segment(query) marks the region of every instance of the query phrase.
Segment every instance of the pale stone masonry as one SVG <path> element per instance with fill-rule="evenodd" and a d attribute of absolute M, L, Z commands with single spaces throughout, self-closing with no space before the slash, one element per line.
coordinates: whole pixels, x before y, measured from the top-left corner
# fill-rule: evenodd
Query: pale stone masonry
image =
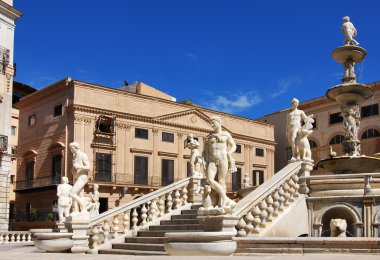
<path fill-rule="evenodd" d="M 202 137 L 212 130 L 209 121 L 212 116 L 219 116 L 222 120 L 224 130 L 229 131 L 239 147 L 239 151 L 233 155 L 241 174 L 236 174 L 234 183 L 231 173 L 227 180 L 228 191 L 232 191 L 232 186 L 240 187 L 245 173 L 250 173 L 251 185 L 267 179 L 274 174 L 274 130 L 272 125 L 207 109 L 187 102 L 179 103 L 172 97 L 143 83 L 138 83 L 117 89 L 110 88 L 67 78 L 40 90 L 22 99 L 17 105 L 20 111 L 18 154 L 20 160 L 18 164 L 16 194 L 16 208 L 21 212 L 27 212 L 31 207 L 39 212 L 50 212 L 56 199 L 56 185 L 60 183 L 60 176 L 68 176 L 72 184 L 71 165 L 72 157 L 68 149 L 68 144 L 73 141 L 78 142 L 83 152 L 87 153 L 92 166 L 89 184 L 85 192 L 91 191 L 94 183 L 99 184 L 101 211 L 106 210 L 170 183 L 187 177 L 190 151 L 184 144 L 187 135 L 191 133 L 199 137 L 200 147 L 204 147 Z"/>
<path fill-rule="evenodd" d="M 14 48 L 14 38 L 15 22 L 21 15 L 22 13 L 12 7 L 13 1 L 7 0 L 9 1 L 0 1 L 0 116 L 0 159 L 1 163 L 0 167 L 0 231 L 8 230 L 9 217 L 10 185 L 11 165 L 12 167 L 11 154 L 11 145 L 10 147 L 11 133 L 12 105 L 12 94 L 14 70 L 13 64 Z"/>

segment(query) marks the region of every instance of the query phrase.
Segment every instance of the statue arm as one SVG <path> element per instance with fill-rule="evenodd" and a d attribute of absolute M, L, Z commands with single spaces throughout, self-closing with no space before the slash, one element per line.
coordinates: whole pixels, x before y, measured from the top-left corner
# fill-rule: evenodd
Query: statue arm
<path fill-rule="evenodd" d="M 87 155 L 84 153 L 82 153 L 82 165 L 75 165 L 75 169 L 78 170 L 90 170 L 90 165 Z"/>
<path fill-rule="evenodd" d="M 228 137 L 227 141 L 230 147 L 231 147 L 229 151 L 226 152 L 230 155 L 236 151 L 236 144 L 231 135 L 227 132 L 226 131 L 227 139 Z"/>
<path fill-rule="evenodd" d="M 57 197 L 60 197 L 61 195 L 61 190 L 59 185 L 57 188 Z"/>

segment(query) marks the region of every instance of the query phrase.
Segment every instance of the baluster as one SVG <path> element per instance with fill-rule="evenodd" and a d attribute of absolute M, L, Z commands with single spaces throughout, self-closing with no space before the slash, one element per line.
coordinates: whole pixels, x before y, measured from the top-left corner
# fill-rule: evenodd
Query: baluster
<path fill-rule="evenodd" d="M 133 230 L 138 230 L 138 225 L 137 227 L 138 221 L 138 214 L 136 208 L 133 210 L 132 216 Z"/>
<path fill-rule="evenodd" d="M 12 245 L 15 241 L 15 234 L 12 234 L 11 232 L 10 237 L 10 242 Z"/>
<path fill-rule="evenodd" d="M 259 207 L 261 211 L 261 222 L 260 226 L 263 227 L 265 227 L 267 223 L 267 215 L 268 217 L 267 208 L 267 204 L 264 199 L 263 201 L 260 202 Z"/>
<path fill-rule="evenodd" d="M 123 219 L 124 230 L 124 234 L 127 234 L 130 228 L 130 211 L 126 211 L 124 214 Z"/>
<path fill-rule="evenodd" d="M 159 215 L 157 203 L 157 199 L 154 199 L 151 204 L 151 217 L 150 221 L 151 221 L 155 220 L 158 216 Z"/>
<path fill-rule="evenodd" d="M 185 186 L 182 191 L 182 203 L 183 205 L 187 204 L 188 196 L 188 194 L 187 196 L 188 192 L 186 186 Z"/>
<path fill-rule="evenodd" d="M 300 187 L 299 183 L 298 185 L 299 178 L 297 174 L 294 174 L 292 177 L 293 180 L 295 184 L 294 185 L 295 192 L 294 193 L 294 197 L 299 197 L 299 192 L 298 192 Z"/>
<path fill-rule="evenodd" d="M 274 202 L 271 194 L 266 198 L 266 202 L 268 206 L 267 209 L 268 217 L 267 215 L 267 220 L 268 222 L 272 222 L 273 218 L 272 216 L 274 211 L 273 204 Z"/>
<path fill-rule="evenodd" d="M 285 202 L 284 200 L 284 205 L 285 207 L 289 206 L 289 200 L 291 196 L 290 191 L 290 187 L 286 181 L 283 185 L 283 189 L 285 193 L 284 194 Z"/>
<path fill-rule="evenodd" d="M 18 233 L 14 236 L 16 236 L 16 243 L 20 243 L 21 241 L 21 234 Z"/>
<path fill-rule="evenodd" d="M 258 234 L 260 232 L 261 216 L 261 211 L 258 206 L 255 206 L 252 212 L 253 214 L 254 219 L 253 220 L 254 230 L 253 228 L 253 233 Z"/>
<path fill-rule="evenodd" d="M 146 204 L 144 203 L 142 208 L 141 211 L 141 217 L 142 221 L 141 224 L 142 226 L 146 225 L 147 221 L 147 211 Z"/>
<path fill-rule="evenodd" d="M 159 200 L 159 215 L 160 217 L 164 215 L 165 213 L 165 196 L 161 196 Z"/>
<path fill-rule="evenodd" d="M 109 242 L 109 236 L 110 230 L 110 226 L 109 226 L 107 221 L 104 221 L 103 230 L 104 240 L 104 244 L 108 242 Z"/>
<path fill-rule="evenodd" d="M 285 194 L 282 185 L 278 191 L 280 197 L 279 200 L 280 204 L 279 209 L 279 211 L 283 211 L 284 210 Z"/>
<path fill-rule="evenodd" d="M 254 218 L 251 212 L 249 212 L 245 215 L 244 219 L 246 223 L 246 225 L 245 229 L 247 234 L 250 234 L 254 228 L 253 224 L 252 226 L 253 219 L 254 221 Z"/>
<path fill-rule="evenodd" d="M 100 239 L 99 232 L 100 234 L 99 230 L 99 226 L 98 225 L 94 225 L 96 226 L 93 226 L 92 231 L 92 238 L 91 236 L 92 243 L 92 247 L 95 248 L 99 245 L 99 237 Z"/>
<path fill-rule="evenodd" d="M 115 216 L 113 221 L 112 223 L 113 225 L 114 237 L 117 237 L 119 230 L 119 216 L 117 216 L 119 215 Z"/>
<path fill-rule="evenodd" d="M 294 196 L 295 190 L 294 186 L 295 184 L 292 178 L 290 178 L 287 183 L 288 183 L 289 187 L 290 187 L 289 191 L 290 195 L 289 202 L 293 202 L 294 200 Z"/>
<path fill-rule="evenodd" d="M 174 196 L 175 196 L 174 203 L 174 209 L 176 209 L 180 208 L 181 202 L 179 189 L 177 189 Z"/>
<path fill-rule="evenodd" d="M 152 201 L 148 201 L 146 205 L 147 211 L 147 222 L 151 221 L 153 217 L 152 214 L 151 209 Z"/>
<path fill-rule="evenodd" d="M 26 240 L 26 234 L 24 233 L 20 235 L 21 242 L 25 242 Z M 0 241 L 1 241 L 1 240 L 0 239 Z"/>
<path fill-rule="evenodd" d="M 28 235 L 27 241 L 30 242 L 32 241 L 32 237 L 30 233 Z"/>
<path fill-rule="evenodd" d="M 275 217 L 277 217 L 279 213 L 280 200 L 280 196 L 278 192 L 278 189 L 274 192 L 273 197 L 274 200 L 273 205 L 274 210 L 273 215 Z"/>
<path fill-rule="evenodd" d="M 246 236 L 247 234 L 245 230 L 246 224 L 244 220 L 244 218 L 240 218 L 240 219 L 237 225 L 238 231 L 237 230 L 237 235 L 243 237 L 241 236 Z"/>
<path fill-rule="evenodd" d="M 171 194 L 171 192 L 169 192 L 167 196 L 166 205 L 167 211 L 165 212 L 170 213 L 172 210 L 172 206 L 173 204 L 172 199 L 173 201 Z"/>

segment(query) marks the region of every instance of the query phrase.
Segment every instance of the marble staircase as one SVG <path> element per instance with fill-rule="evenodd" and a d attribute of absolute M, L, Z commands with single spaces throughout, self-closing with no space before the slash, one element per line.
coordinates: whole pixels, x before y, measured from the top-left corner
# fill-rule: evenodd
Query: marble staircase
<path fill-rule="evenodd" d="M 159 225 L 153 225 L 149 227 L 149 230 L 142 230 L 137 232 L 137 236 L 133 237 L 126 237 L 124 243 L 112 243 L 112 249 L 102 249 L 97 252 L 100 254 L 110 254 L 133 255 L 167 255 L 164 248 L 164 245 L 166 241 L 165 234 L 167 232 L 198 232 L 202 231 L 202 227 L 200 225 L 200 221 L 197 217 L 197 210 L 202 205 L 193 205 L 189 210 L 182 210 L 180 215 L 172 215 L 170 220 L 161 220 Z"/>

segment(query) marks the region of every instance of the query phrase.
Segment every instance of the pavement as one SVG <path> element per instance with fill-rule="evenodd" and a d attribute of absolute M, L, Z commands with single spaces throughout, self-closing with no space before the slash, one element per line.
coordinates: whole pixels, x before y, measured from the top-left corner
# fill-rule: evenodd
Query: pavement
<path fill-rule="evenodd" d="M 251 260 L 306 260 L 321 260 L 319 259 L 328 260 L 355 260 L 380 259 L 380 254 L 373 255 L 367 254 L 261 254 L 246 256 L 234 256 L 230 257 L 218 256 L 166 256 L 139 256 L 117 255 L 80 254 L 62 253 L 46 253 L 34 247 L 33 243 L 24 243 L 26 244 L 0 245 L 0 260 L 38 260 L 43 260 L 47 259 L 58 260 L 78 259 L 82 260 L 89 259 L 109 259 L 116 260 L 120 259 L 127 260 L 131 259 L 136 260 L 144 259 L 161 260 L 193 260 L 197 259 L 218 260 L 222 259 Z"/>

